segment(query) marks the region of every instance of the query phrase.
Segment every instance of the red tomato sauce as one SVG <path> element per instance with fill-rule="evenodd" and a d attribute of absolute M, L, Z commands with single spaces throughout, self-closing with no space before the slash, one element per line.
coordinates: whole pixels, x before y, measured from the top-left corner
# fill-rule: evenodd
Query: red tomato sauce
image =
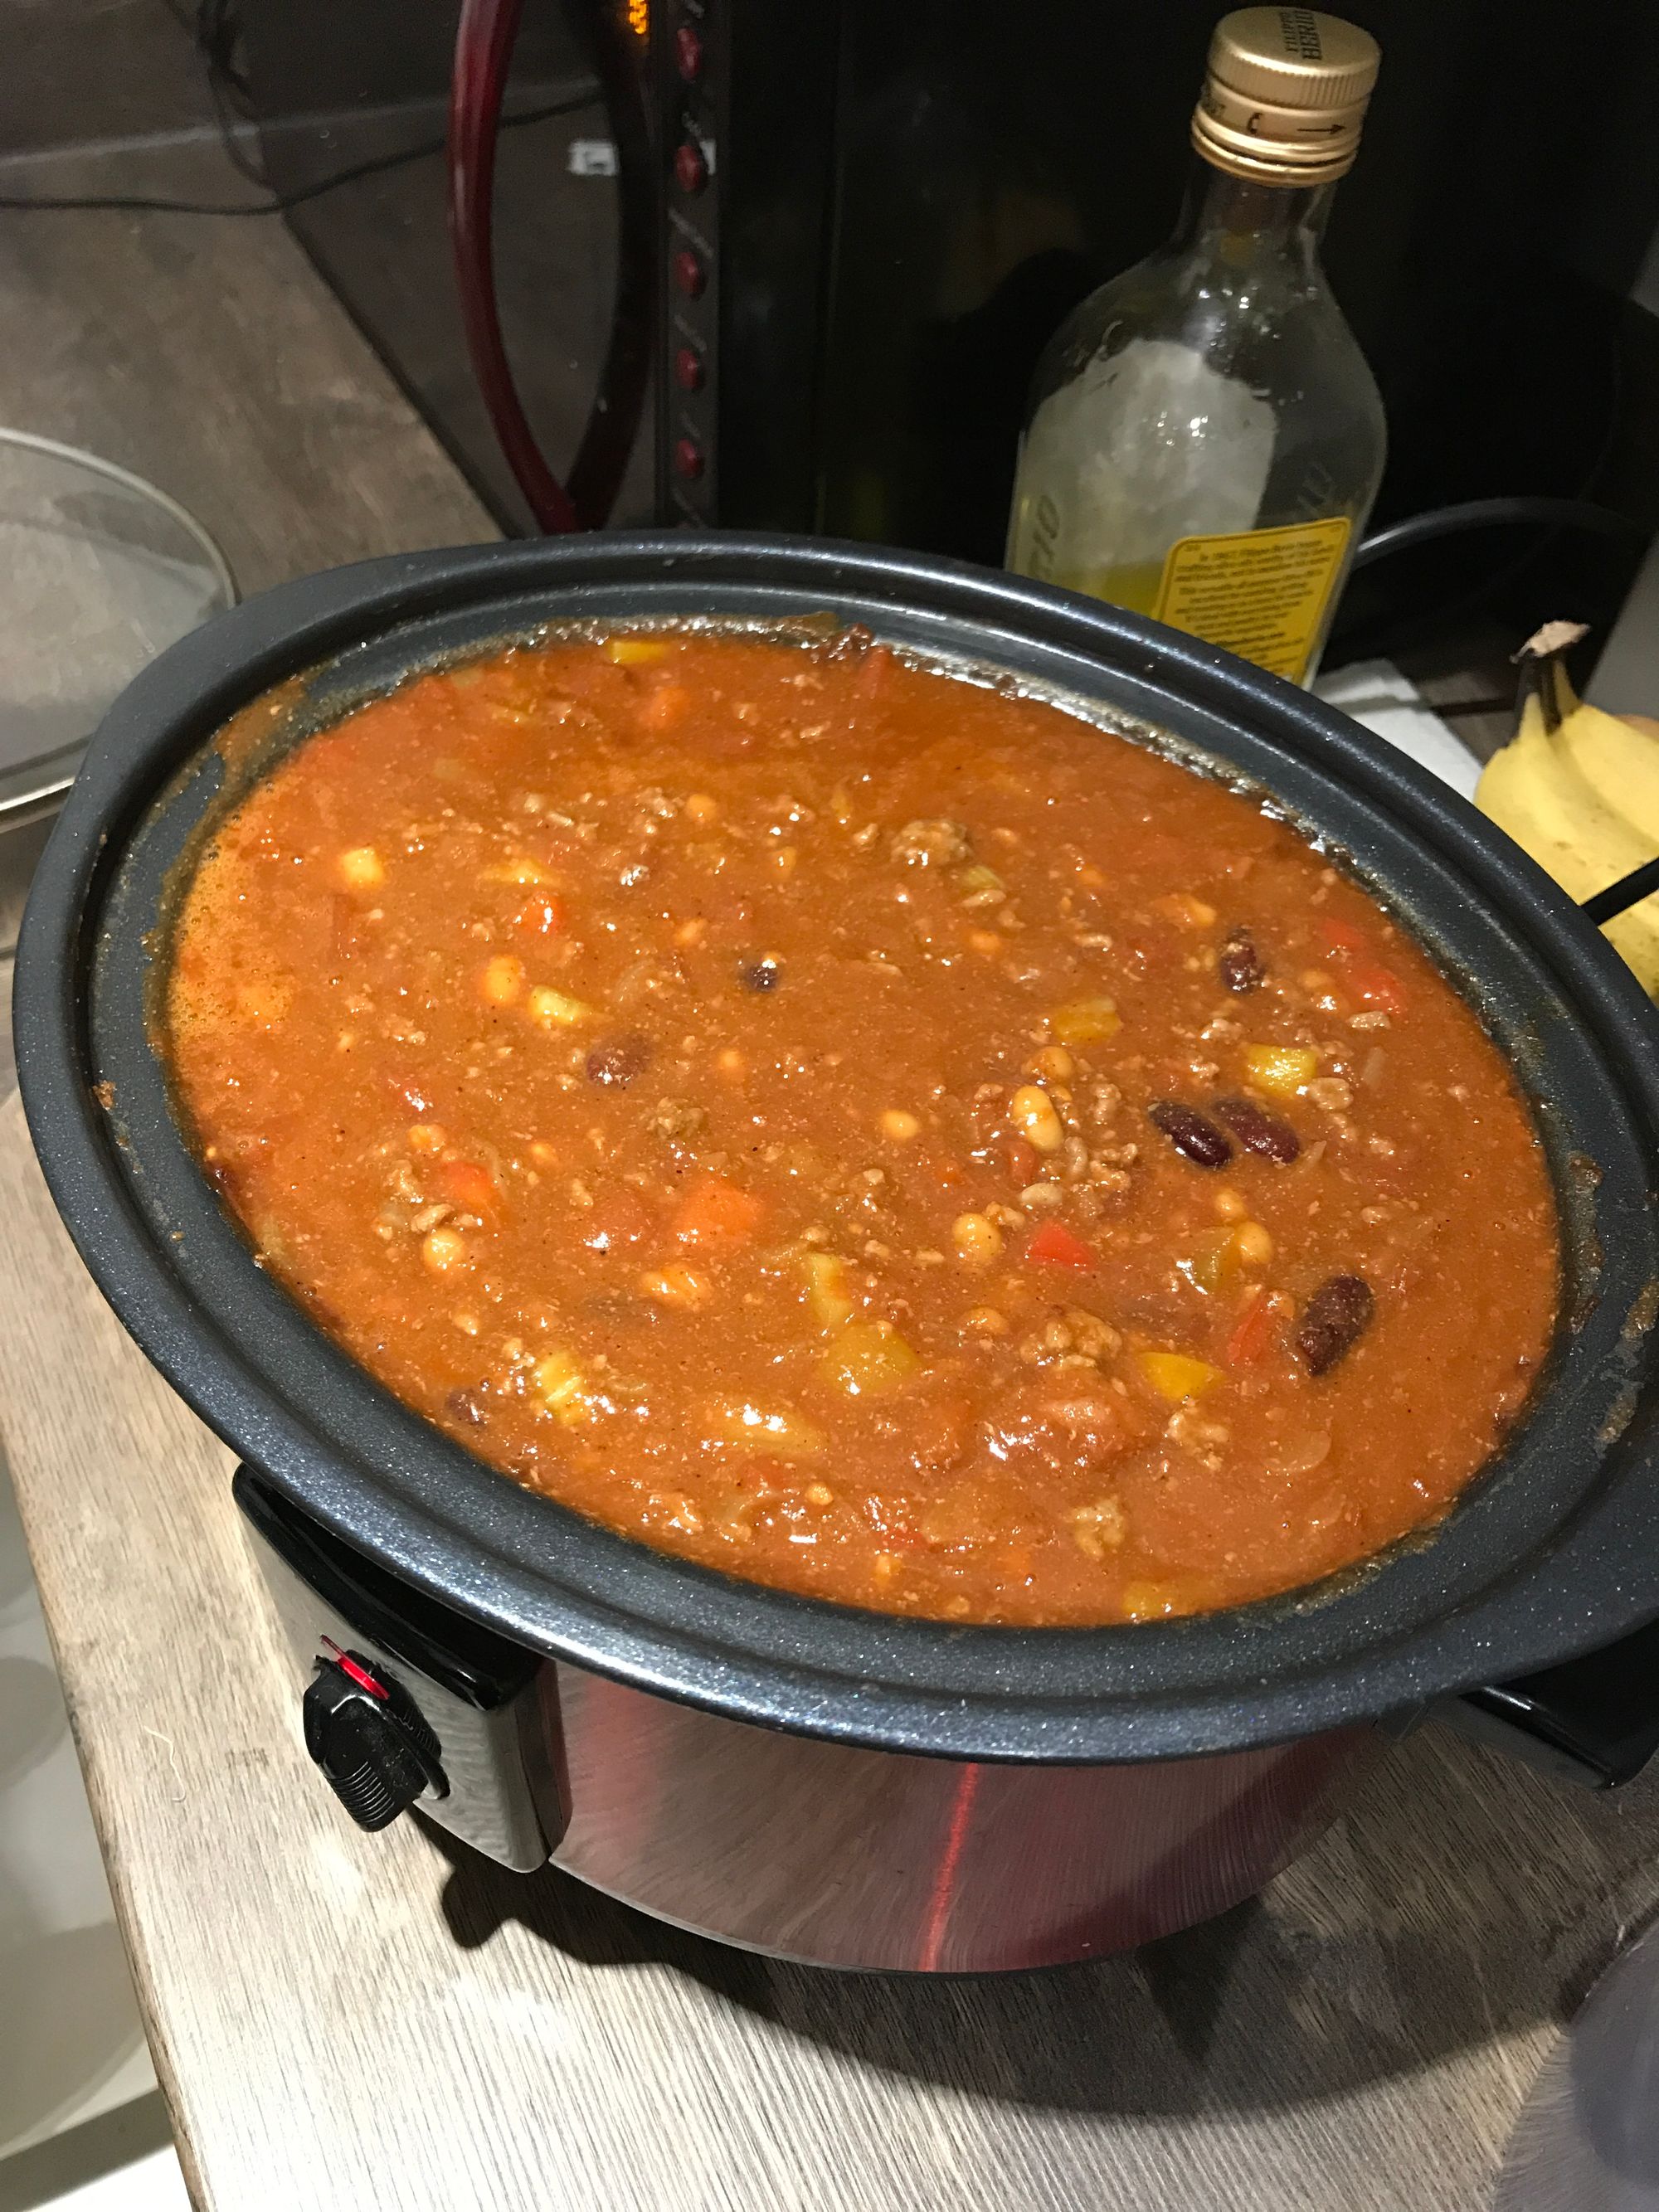
<path fill-rule="evenodd" d="M 265 1264 L 370 1372 L 491 1466 L 633 1538 L 743 1577 L 856 1606 L 986 1623 L 1101 1623 L 1212 1609 L 1310 1583 L 1436 1519 L 1495 1449 L 1545 1358 L 1558 1304 L 1558 1224 L 1540 1144 L 1510 1073 L 1461 998 L 1380 907 L 1256 802 L 1057 708 L 915 667 L 855 633 L 831 646 L 687 632 L 557 641 L 419 678 L 299 746 L 223 822 L 185 894 L 167 990 L 167 1053 L 200 1156 Z"/>

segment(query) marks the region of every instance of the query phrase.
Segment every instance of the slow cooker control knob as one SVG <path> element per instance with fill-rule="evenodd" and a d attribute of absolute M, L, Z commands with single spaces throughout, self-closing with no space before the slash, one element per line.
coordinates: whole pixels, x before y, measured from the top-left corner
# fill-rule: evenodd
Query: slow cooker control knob
<path fill-rule="evenodd" d="M 423 1795 L 447 1796 L 447 1783 L 439 1761 L 439 1741 L 406 1690 L 375 1662 L 325 1640 L 327 1646 L 303 1699 L 304 1736 L 308 1751 L 356 1824 L 370 1832 L 385 1827 Z"/>

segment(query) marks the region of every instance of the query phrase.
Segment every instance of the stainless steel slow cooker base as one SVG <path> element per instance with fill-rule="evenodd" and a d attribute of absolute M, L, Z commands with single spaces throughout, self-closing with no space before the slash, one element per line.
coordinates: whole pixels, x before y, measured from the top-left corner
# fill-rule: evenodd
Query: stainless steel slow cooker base
<path fill-rule="evenodd" d="M 1254 1893 L 1312 1841 L 1387 1736 L 1370 1725 L 1332 1731 L 1282 1746 L 1146 1765 L 1037 1766 L 914 1756 L 840 1745 L 720 1717 L 490 1639 L 386 1591 L 370 1569 L 241 1468 L 235 1492 L 305 1686 L 343 1655 L 363 1675 L 407 1695 L 431 1729 L 438 1775 L 413 1801 L 419 1811 L 489 1856 L 528 1875 L 550 1863 L 629 1905 L 697 1933 L 801 1962 L 850 1969 L 933 1972 L 1007 1972 L 1080 1961 L 1129 1948 L 1212 1917 Z"/>

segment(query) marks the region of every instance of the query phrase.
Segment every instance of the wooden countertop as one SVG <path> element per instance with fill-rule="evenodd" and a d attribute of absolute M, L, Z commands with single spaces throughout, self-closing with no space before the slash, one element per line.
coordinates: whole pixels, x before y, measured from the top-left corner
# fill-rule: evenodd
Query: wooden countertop
<path fill-rule="evenodd" d="M 1429 1729 L 1398 1748 L 1323 1843 L 1253 1905 L 1121 1960 L 993 1983 L 840 1976 L 765 1960 L 663 1928 L 556 1874 L 508 1876 L 407 1819 L 378 1838 L 353 1831 L 310 1767 L 299 1740 L 297 1686 L 230 1504 L 228 1456 L 146 1364 L 92 1287 L 50 1206 L 14 1099 L 0 1113 L 0 1418 L 161 2081 L 198 2203 L 220 2212 L 1006 2212 L 1307 2207 L 1320 2212 L 1475 2212 L 1485 2206 L 1511 2117 L 1559 2026 L 1619 1942 L 1659 1906 L 1659 1791 L 1643 1782 L 1618 1799 L 1567 1793 Z"/>

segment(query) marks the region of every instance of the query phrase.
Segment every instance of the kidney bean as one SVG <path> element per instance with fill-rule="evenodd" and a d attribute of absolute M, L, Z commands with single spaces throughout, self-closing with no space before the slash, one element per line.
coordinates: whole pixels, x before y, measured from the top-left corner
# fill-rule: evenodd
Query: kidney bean
<path fill-rule="evenodd" d="M 1222 947 L 1218 962 L 1219 977 L 1225 988 L 1237 994 L 1256 989 L 1265 980 L 1266 969 L 1259 951 L 1249 931 L 1237 927 L 1230 933 Z"/>
<path fill-rule="evenodd" d="M 1327 1280 L 1310 1297 L 1297 1328 L 1296 1344 L 1312 1376 L 1322 1376 L 1343 1358 L 1370 1323 L 1376 1309 L 1372 1291 L 1363 1279 L 1352 1275 L 1336 1275 Z"/>
<path fill-rule="evenodd" d="M 649 1066 L 653 1048 L 648 1038 L 633 1033 L 600 1042 L 587 1056 L 586 1069 L 588 1080 L 607 1086 L 625 1087 Z"/>
<path fill-rule="evenodd" d="M 1299 1135 L 1289 1123 L 1268 1113 L 1249 1099 L 1231 1096 L 1214 1102 L 1214 1111 L 1246 1150 L 1287 1165 L 1298 1157 L 1301 1148 Z"/>
<path fill-rule="evenodd" d="M 1158 1101 L 1147 1108 L 1148 1118 L 1171 1142 L 1178 1152 L 1195 1164 L 1206 1169 L 1219 1169 L 1232 1157 L 1232 1146 L 1227 1136 L 1204 1115 L 1177 1101 Z"/>

